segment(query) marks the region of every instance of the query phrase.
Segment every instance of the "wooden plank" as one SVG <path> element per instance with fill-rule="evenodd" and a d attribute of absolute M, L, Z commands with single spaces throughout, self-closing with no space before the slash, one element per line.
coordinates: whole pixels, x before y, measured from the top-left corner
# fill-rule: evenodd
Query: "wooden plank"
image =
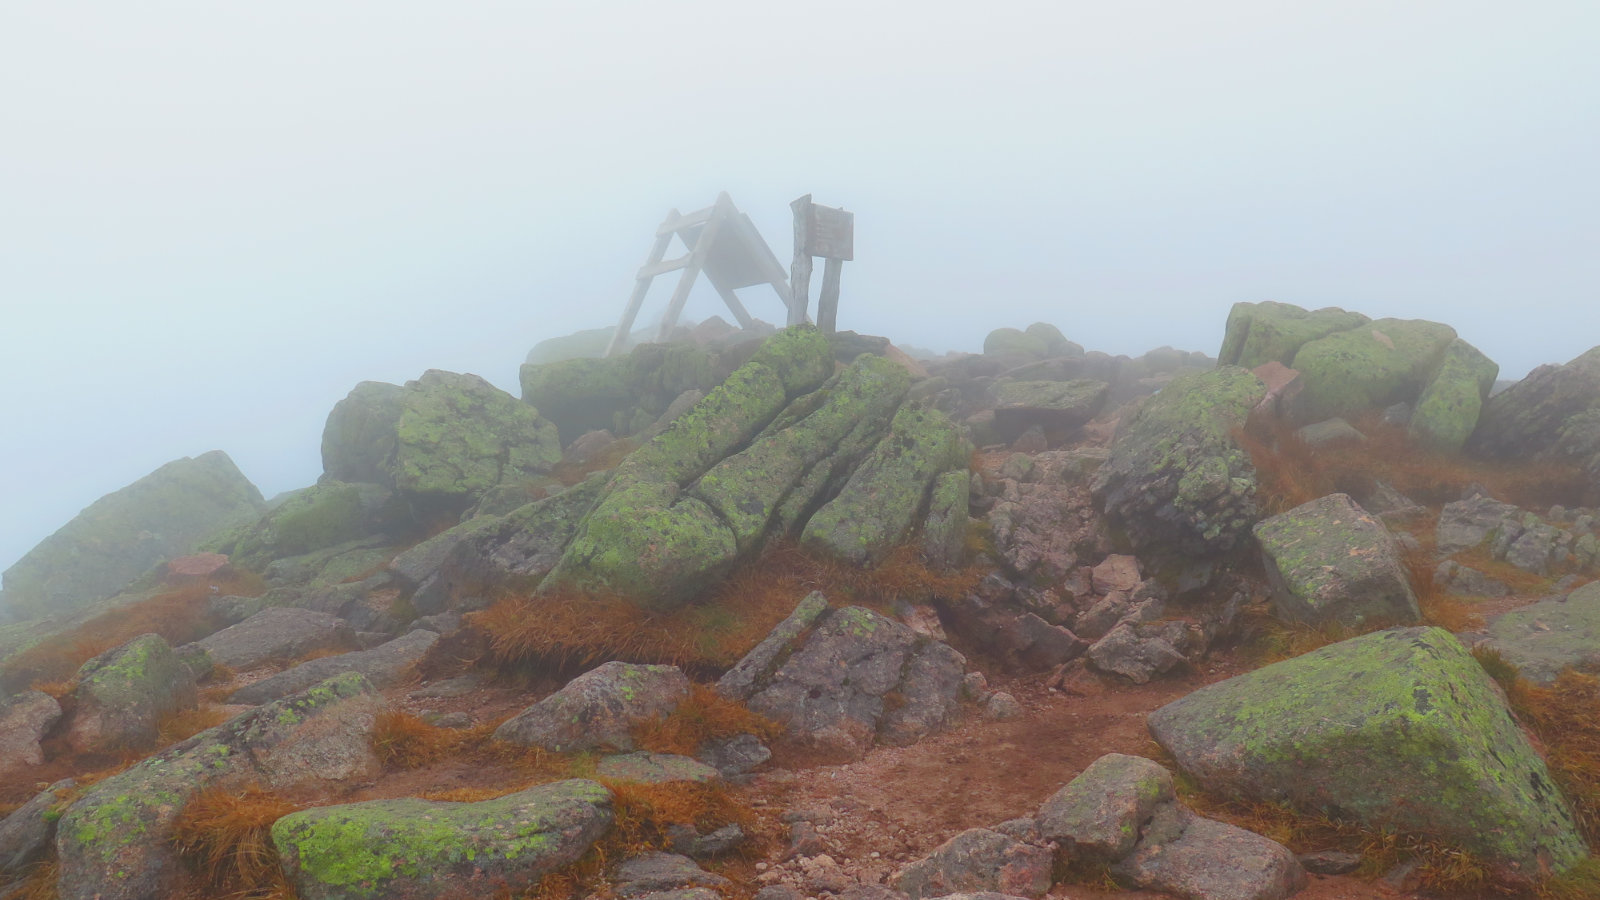
<path fill-rule="evenodd" d="M 812 271 L 812 259 L 808 249 L 810 241 L 809 232 L 811 221 L 810 209 L 812 205 L 811 195 L 807 194 L 790 202 L 794 220 L 794 253 L 789 275 L 790 298 L 788 308 L 787 324 L 791 326 L 805 321 L 806 311 L 809 306 L 809 284 Z"/>
<path fill-rule="evenodd" d="M 824 334 L 831 334 L 835 332 L 841 273 L 843 260 L 831 257 L 826 259 L 824 273 L 818 300 L 817 325 Z"/>
<path fill-rule="evenodd" d="M 647 263 L 639 269 L 636 277 L 642 279 L 649 279 L 658 275 L 684 268 L 690 263 L 691 253 L 683 256 L 651 264 Z M 670 238 L 671 232 L 666 236 Z"/>
<path fill-rule="evenodd" d="M 714 214 L 704 227 L 697 242 L 691 250 L 689 262 L 685 268 L 659 327 L 657 337 L 658 342 L 666 341 L 683 310 L 694 282 L 698 275 L 727 215 L 727 208 L 732 206 L 731 200 L 725 192 L 718 196 Z"/>
<path fill-rule="evenodd" d="M 675 215 L 662 223 L 658 228 L 657 234 L 670 234 L 694 226 L 709 222 L 717 208 L 713 206 L 684 215 Z"/>
<path fill-rule="evenodd" d="M 727 288 L 717 283 L 713 278 L 712 283 L 738 322 L 741 328 L 749 329 L 756 323 L 732 289 Z"/>
<path fill-rule="evenodd" d="M 809 255 L 830 259 L 853 260 L 853 213 L 840 209 L 807 203 L 806 242 L 804 248 Z"/>
<path fill-rule="evenodd" d="M 626 342 L 654 277 L 636 277 L 636 284 L 604 354 L 607 357 L 614 356 Z M 654 243 L 641 272 L 660 262 L 671 240 L 672 232 L 663 234 L 658 231 Z M 669 211 L 667 218 L 669 221 L 677 216 L 677 209 Z"/>

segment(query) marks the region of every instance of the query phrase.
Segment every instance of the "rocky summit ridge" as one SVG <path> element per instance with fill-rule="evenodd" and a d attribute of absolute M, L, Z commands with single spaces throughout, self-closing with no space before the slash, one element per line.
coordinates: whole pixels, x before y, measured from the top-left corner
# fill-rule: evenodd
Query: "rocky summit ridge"
<path fill-rule="evenodd" d="M 0 627 L 0 899 L 611 897 L 669 900 L 1113 897 L 1206 900 L 1419 896 L 1600 897 L 1600 531 L 1600 348 L 1496 391 L 1498 367 L 1446 324 L 1243 302 L 1229 312 L 1218 356 L 1160 348 L 1136 358 L 1088 351 L 1048 323 L 991 331 L 981 353 L 913 359 L 883 337 L 707 322 L 616 357 L 599 357 L 592 332 L 545 342 L 529 353 L 516 398 L 472 374 L 430 371 L 403 385 L 361 382 L 327 416 L 319 482 L 268 503 L 220 451 L 177 461 L 95 503 L 4 572 Z"/>

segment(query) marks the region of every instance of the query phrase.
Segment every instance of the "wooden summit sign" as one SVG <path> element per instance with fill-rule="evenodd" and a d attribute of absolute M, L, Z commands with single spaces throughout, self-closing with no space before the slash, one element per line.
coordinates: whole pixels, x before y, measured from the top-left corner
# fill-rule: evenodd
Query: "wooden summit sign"
<path fill-rule="evenodd" d="M 804 321 L 809 301 L 809 285 L 814 257 L 823 257 L 826 263 L 818 301 L 817 325 L 825 334 L 832 334 L 836 329 L 836 319 L 842 261 L 853 260 L 853 212 L 814 204 L 809 193 L 793 201 L 795 250 L 789 281 L 792 295 L 789 325 Z"/>
<path fill-rule="evenodd" d="M 664 341 L 677 322 L 696 278 L 703 270 L 742 328 L 749 328 L 755 323 L 734 292 L 739 288 L 769 284 L 786 307 L 788 323 L 806 320 L 804 293 L 796 313 L 787 278 L 780 263 L 746 214 L 739 212 L 725 191 L 712 206 L 684 215 L 672 209 L 657 230 L 653 247 L 644 265 L 637 271 L 635 287 L 605 353 L 614 356 L 625 344 L 655 275 L 683 270 L 658 330 L 657 341 Z M 664 261 L 665 252 L 675 235 L 689 252 L 680 257 Z"/>

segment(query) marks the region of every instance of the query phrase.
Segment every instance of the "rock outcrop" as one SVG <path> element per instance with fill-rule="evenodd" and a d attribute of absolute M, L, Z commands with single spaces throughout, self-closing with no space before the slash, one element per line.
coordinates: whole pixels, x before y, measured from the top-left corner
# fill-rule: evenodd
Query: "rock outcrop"
<path fill-rule="evenodd" d="M 1468 452 L 1491 460 L 1522 459 L 1571 460 L 1584 467 L 1596 492 L 1600 494 L 1600 347 L 1596 347 L 1561 366 L 1539 366 L 1520 381 L 1488 400 L 1477 427 L 1467 444 Z"/>
<path fill-rule="evenodd" d="M 1203 688 L 1150 714 L 1150 733 L 1205 790 L 1224 796 L 1288 804 L 1310 813 L 1334 812 L 1359 822 L 1427 835 L 1471 851 L 1506 875 L 1528 878 L 1569 869 L 1588 854 L 1566 802 L 1511 715 L 1500 692 L 1469 653 L 1449 633 L 1436 628 L 1396 628 L 1355 638 Z"/>
<path fill-rule="evenodd" d="M 614 661 L 602 665 L 572 680 L 566 686 L 503 723 L 495 732 L 495 739 L 521 745 L 568 753 L 606 747 L 626 751 L 635 749 L 630 729 L 653 719 L 668 716 L 689 694 L 689 681 L 676 666 L 630 664 Z"/>
<path fill-rule="evenodd" d="M 1562 671 L 1569 668 L 1590 673 L 1600 672 L 1600 581 L 1594 581 L 1566 596 L 1543 600 L 1499 615 L 1488 622 L 1486 642 L 1519 668 L 1521 676 L 1537 683 L 1553 682 Z"/>
<path fill-rule="evenodd" d="M 439 639 L 437 632 L 419 628 L 400 637 L 371 648 L 307 661 L 234 691 L 229 697 L 229 703 L 254 705 L 271 702 L 305 690 L 313 685 L 346 673 L 358 675 L 375 688 L 385 688 L 397 683 L 409 674 L 410 670 Z"/>
<path fill-rule="evenodd" d="M 187 801 L 210 785 L 256 783 L 273 790 L 312 785 L 328 791 L 345 781 L 375 775 L 380 767 L 370 747 L 370 735 L 381 704 L 360 676 L 348 673 L 303 693 L 244 714 L 178 744 L 92 786 L 61 816 L 55 844 L 61 868 L 58 888 L 62 900 L 144 900 L 161 895 L 162 886 L 179 864 L 170 840 L 173 823 Z"/>
<path fill-rule="evenodd" d="M 1252 369 L 1271 362 L 1289 366 L 1298 350 L 1309 342 L 1360 326 L 1370 321 L 1365 315 L 1332 307 L 1309 311 L 1290 304 L 1267 301 L 1259 303 L 1236 302 L 1230 311 L 1225 328 L 1224 342 L 1218 354 L 1218 365 Z"/>
<path fill-rule="evenodd" d="M 44 540 L 3 573 L 3 604 L 26 616 L 66 612 L 106 598 L 166 559 L 189 553 L 210 534 L 233 523 L 259 515 L 264 503 L 259 492 L 240 472 L 225 452 L 215 451 L 169 463 L 130 485 L 100 498 L 54 534 Z"/>
<path fill-rule="evenodd" d="M 147 750 L 155 746 L 161 718 L 197 706 L 197 694 L 194 673 L 159 635 L 146 634 L 90 660 L 77 671 L 72 699 L 72 715 L 65 728 L 69 743 L 80 752 L 97 752 Z"/>
<path fill-rule="evenodd" d="M 1239 547 L 1258 518 L 1254 469 L 1248 453 L 1239 445 L 1234 435 L 1266 393 L 1266 387 L 1248 370 L 1226 366 L 1209 373 L 1180 376 L 1121 422 L 1109 457 L 1092 478 L 1092 487 L 1112 526 L 1122 531 L 1137 554 L 1163 568 L 1183 566 L 1229 553 Z"/>

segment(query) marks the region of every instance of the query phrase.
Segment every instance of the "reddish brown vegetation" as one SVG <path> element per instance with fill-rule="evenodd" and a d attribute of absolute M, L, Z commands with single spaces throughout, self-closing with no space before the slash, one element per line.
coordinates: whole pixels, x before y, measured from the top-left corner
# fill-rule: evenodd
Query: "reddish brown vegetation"
<path fill-rule="evenodd" d="M 270 827 L 280 818 L 305 807 L 254 785 L 236 789 L 213 787 L 200 792 L 184 808 L 174 822 L 171 841 L 182 859 L 189 863 L 197 878 L 209 888 L 208 895 L 263 899 L 293 896 L 279 869 L 277 853 L 270 839 Z"/>

